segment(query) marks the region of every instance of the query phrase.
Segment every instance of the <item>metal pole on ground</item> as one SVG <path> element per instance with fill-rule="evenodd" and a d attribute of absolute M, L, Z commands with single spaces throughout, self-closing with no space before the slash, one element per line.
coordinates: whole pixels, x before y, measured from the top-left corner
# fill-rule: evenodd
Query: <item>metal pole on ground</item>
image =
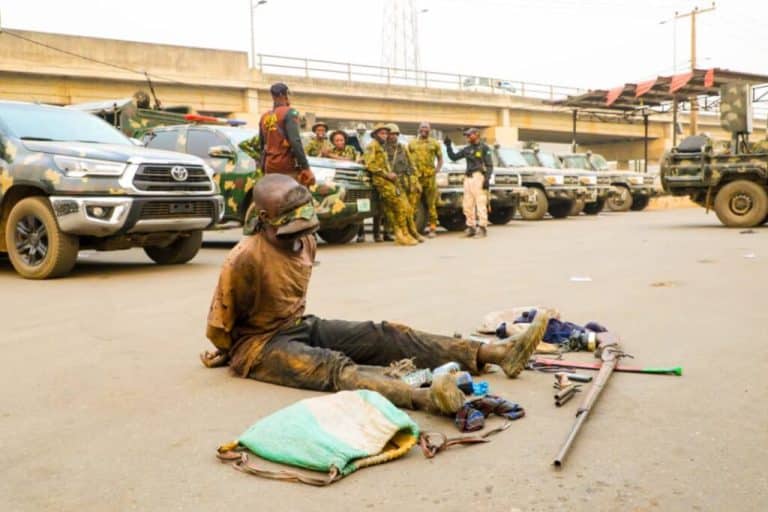
<path fill-rule="evenodd" d="M 571 152 L 574 153 L 576 152 L 577 144 L 576 140 L 577 128 L 577 109 L 572 110 L 572 137 Z"/>
<path fill-rule="evenodd" d="M 644 173 L 648 173 L 648 129 L 649 117 L 648 112 L 644 110 L 643 114 L 644 128 Z"/>

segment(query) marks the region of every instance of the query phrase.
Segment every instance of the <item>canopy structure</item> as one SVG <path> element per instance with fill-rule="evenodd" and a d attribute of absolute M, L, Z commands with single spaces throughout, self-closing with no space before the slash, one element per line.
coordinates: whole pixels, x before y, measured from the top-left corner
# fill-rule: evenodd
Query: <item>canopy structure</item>
<path fill-rule="evenodd" d="M 716 109 L 719 103 L 720 87 L 725 84 L 735 82 L 744 82 L 753 86 L 753 102 L 768 101 L 768 75 L 737 72 L 719 68 L 697 69 L 681 74 L 669 76 L 660 76 L 643 82 L 629 83 L 610 89 L 598 89 L 549 103 L 555 106 L 573 109 L 573 130 L 572 145 L 575 152 L 578 115 L 579 111 L 598 115 L 618 116 L 624 118 L 642 116 L 644 124 L 645 167 L 647 171 L 648 139 L 648 115 L 673 112 L 673 124 L 677 127 L 677 118 L 678 104 L 696 98 L 696 107 L 692 107 L 692 112 L 699 108 L 698 101 L 703 99 L 704 103 L 702 107 L 706 110 Z M 677 129 L 673 137 L 676 145 Z"/>

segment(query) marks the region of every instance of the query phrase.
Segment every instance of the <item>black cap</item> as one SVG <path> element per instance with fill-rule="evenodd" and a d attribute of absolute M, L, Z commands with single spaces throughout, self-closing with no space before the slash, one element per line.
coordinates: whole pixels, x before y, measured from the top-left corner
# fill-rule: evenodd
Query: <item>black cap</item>
<path fill-rule="evenodd" d="M 467 129 L 462 133 L 466 136 L 477 133 L 480 133 L 480 130 L 478 128 L 472 127 Z"/>
<path fill-rule="evenodd" d="M 270 92 L 273 97 L 278 97 L 283 95 L 287 95 L 289 92 L 288 86 L 285 83 L 280 82 L 273 84 L 270 88 Z"/>

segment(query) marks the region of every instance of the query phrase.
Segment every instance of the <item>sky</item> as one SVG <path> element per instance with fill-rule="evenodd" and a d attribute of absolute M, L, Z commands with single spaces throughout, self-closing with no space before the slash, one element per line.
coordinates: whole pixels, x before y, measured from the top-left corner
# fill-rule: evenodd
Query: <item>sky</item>
<path fill-rule="evenodd" d="M 419 11 L 419 48 L 421 69 L 585 88 L 607 88 L 672 72 L 675 62 L 679 71 L 690 66 L 690 17 L 673 22 L 674 13 L 709 7 L 711 2 L 683 0 L 414 0 Z M 216 3 L 185 0 L 66 0 L 0 0 L 0 14 L 2 27 L 191 46 L 249 51 L 250 45 L 249 0 L 220 0 Z M 385 4 L 395 0 L 269 0 L 254 10 L 255 44 L 258 53 L 378 65 L 382 64 Z M 698 67 L 717 67 L 768 74 L 768 31 L 768 0 L 725 0 L 718 2 L 715 10 L 698 16 Z"/>

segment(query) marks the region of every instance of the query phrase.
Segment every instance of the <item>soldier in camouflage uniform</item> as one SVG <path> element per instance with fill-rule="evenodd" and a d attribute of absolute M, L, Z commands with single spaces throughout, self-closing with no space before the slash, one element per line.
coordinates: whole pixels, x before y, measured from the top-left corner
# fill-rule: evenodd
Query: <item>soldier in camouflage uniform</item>
<path fill-rule="evenodd" d="M 326 135 L 327 135 L 328 125 L 323 122 L 317 122 L 312 127 L 312 132 L 314 133 L 314 137 L 307 143 L 305 151 L 308 156 L 319 157 L 326 157 L 331 150 L 332 146 Z"/>
<path fill-rule="evenodd" d="M 361 155 L 357 152 L 353 146 L 347 145 L 347 136 L 342 130 L 337 130 L 332 132 L 329 138 L 332 146 L 327 155 L 328 158 L 355 162 L 360 161 Z"/>
<path fill-rule="evenodd" d="M 436 173 L 442 168 L 443 160 L 442 152 L 439 142 L 430 136 L 431 128 L 430 123 L 422 122 L 419 127 L 418 136 L 410 142 L 408 147 L 415 170 L 416 176 L 422 189 L 422 194 L 428 210 L 428 230 L 427 234 L 429 238 L 435 238 L 438 220 L 436 207 L 438 195 L 436 181 Z"/>
<path fill-rule="evenodd" d="M 385 216 L 395 235 L 395 240 L 398 245 L 415 245 L 419 242 L 411 236 L 408 229 L 408 213 L 410 209 L 406 198 L 398 186 L 397 177 L 391 170 L 384 146 L 389 131 L 386 125 L 380 124 L 372 130 L 372 140 L 367 147 L 364 156 L 364 164 L 372 176 L 373 187 L 377 190 Z"/>
<path fill-rule="evenodd" d="M 399 142 L 400 131 L 398 125 L 391 123 L 387 125 L 389 132 L 385 146 L 390 167 L 397 176 L 399 186 L 406 196 L 409 208 L 407 215 L 409 234 L 419 242 L 423 242 L 424 238 L 419 233 L 415 223 L 415 215 L 421 195 L 421 187 L 415 174 L 407 147 Z"/>

